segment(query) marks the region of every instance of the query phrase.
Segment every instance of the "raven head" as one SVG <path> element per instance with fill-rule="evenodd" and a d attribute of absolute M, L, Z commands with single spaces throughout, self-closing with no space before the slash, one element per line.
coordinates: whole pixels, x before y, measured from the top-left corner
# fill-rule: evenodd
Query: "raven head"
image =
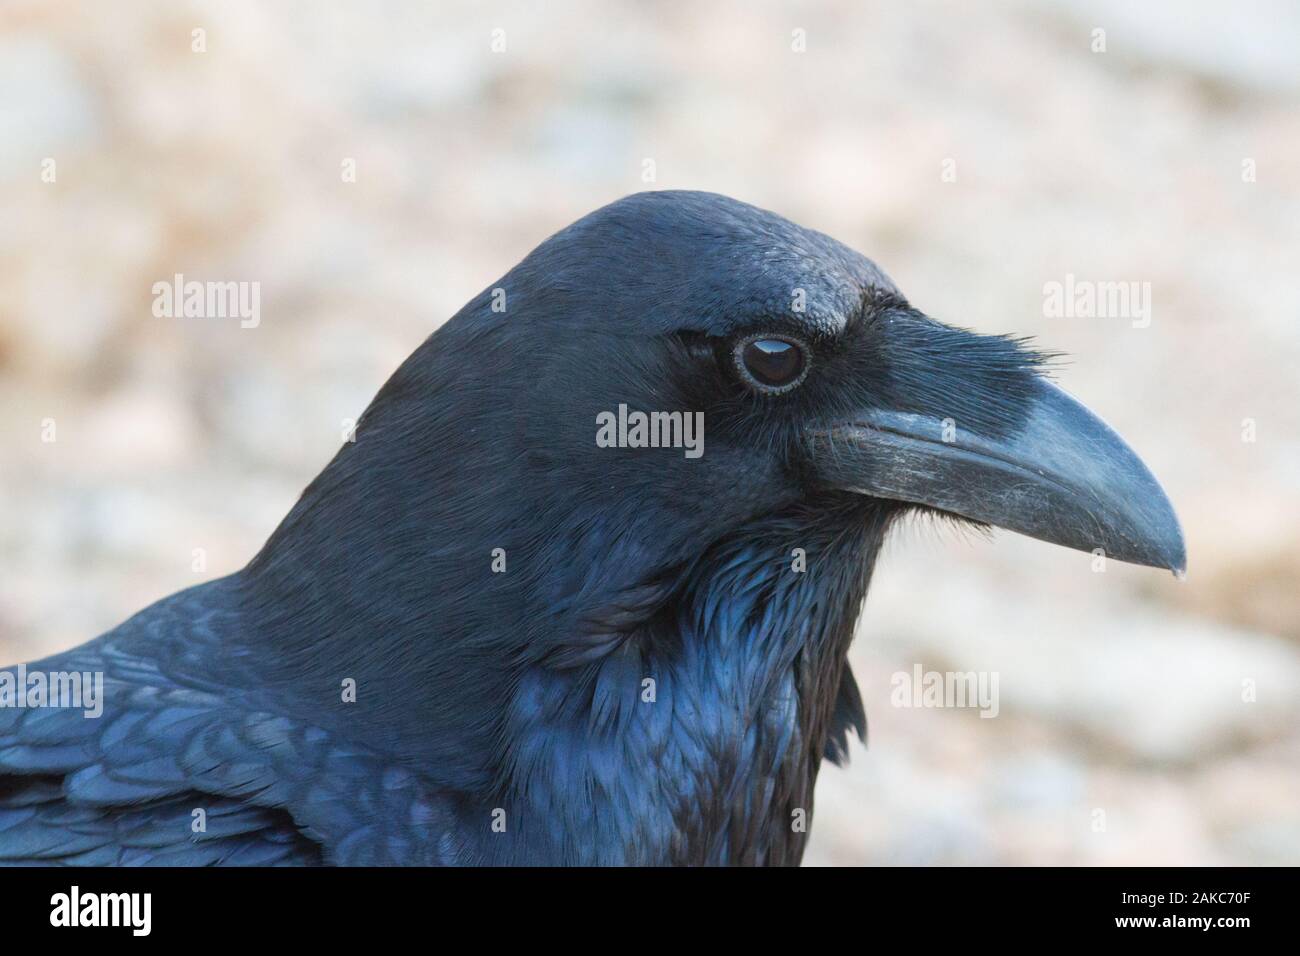
<path fill-rule="evenodd" d="M 523 341 L 527 401 L 518 415 L 538 474 L 561 476 L 611 501 L 625 497 L 656 516 L 646 536 L 671 538 L 663 519 L 694 511 L 702 520 L 680 546 L 697 548 L 744 522 L 836 489 L 903 505 L 929 508 L 1121 560 L 1183 572 L 1185 561 L 1181 532 L 1171 505 L 1146 466 L 1108 426 L 1042 376 L 1043 357 L 1015 338 L 978 335 L 940 323 L 913 308 L 875 264 L 832 239 L 764 211 L 714 194 L 654 191 L 626 198 L 594 213 L 550 239 L 500 283 L 502 311 Z"/>

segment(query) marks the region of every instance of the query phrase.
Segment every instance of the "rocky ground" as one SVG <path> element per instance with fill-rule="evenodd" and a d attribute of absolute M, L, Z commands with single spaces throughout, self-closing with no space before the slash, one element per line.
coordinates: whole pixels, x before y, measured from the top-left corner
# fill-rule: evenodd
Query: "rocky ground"
<path fill-rule="evenodd" d="M 1185 523 L 1189 580 L 1113 564 L 1098 574 L 1089 557 L 999 533 L 991 542 L 921 525 L 898 533 L 879 572 L 852 658 L 869 708 L 871 746 L 821 778 L 810 863 L 1300 863 L 1300 407 L 1296 391 L 1300 198 L 1298 8 L 1279 2 L 1143 4 L 608 4 L 16 3 L 0 8 L 0 345 L 0 661 L 22 660 L 82 642 L 158 596 L 241 567 L 340 442 L 341 429 L 417 342 L 550 232 L 606 200 L 647 187 L 721 190 L 825 230 L 877 259 L 919 307 L 959 325 L 1031 335 L 1072 357 L 1057 377 L 1123 432 L 1163 480 Z M 155 318 L 151 286 L 174 275 L 261 282 L 262 324 Z M 922 669 L 999 674 L 999 713 L 891 706 L 891 677 Z M 1046 316 L 1043 286 L 1066 279 L 1150 282 L 1151 321 Z"/>

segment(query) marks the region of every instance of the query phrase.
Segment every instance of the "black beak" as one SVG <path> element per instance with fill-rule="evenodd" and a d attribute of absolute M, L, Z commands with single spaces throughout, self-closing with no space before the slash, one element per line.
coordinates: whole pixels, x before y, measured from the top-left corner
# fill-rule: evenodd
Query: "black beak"
<path fill-rule="evenodd" d="M 1030 388 L 1023 425 L 1010 436 L 995 439 L 972 433 L 931 416 L 874 408 L 812 435 L 818 477 L 828 486 L 878 497 L 927 506 L 1075 549 L 1101 552 L 1120 561 L 1169 569 L 1181 577 L 1186 567 L 1184 540 L 1174 509 L 1155 478 L 1128 445 L 1098 417 L 1053 384 L 1037 378 Z"/>

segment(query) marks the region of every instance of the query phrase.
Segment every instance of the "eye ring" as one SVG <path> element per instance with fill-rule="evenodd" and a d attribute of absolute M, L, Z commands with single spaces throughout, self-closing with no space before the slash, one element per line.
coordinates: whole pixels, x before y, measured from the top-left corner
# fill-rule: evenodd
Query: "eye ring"
<path fill-rule="evenodd" d="M 798 387 L 807 376 L 811 363 L 811 352 L 805 343 L 787 334 L 762 332 L 749 335 L 737 341 L 732 351 L 733 364 L 742 380 L 753 389 L 764 394 L 775 395 L 786 393 Z"/>

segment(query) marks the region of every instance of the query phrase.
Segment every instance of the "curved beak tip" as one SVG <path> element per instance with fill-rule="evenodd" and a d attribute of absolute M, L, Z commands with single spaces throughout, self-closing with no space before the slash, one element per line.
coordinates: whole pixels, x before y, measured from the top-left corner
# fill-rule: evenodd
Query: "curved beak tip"
<path fill-rule="evenodd" d="M 1177 542 L 1170 563 L 1170 569 L 1174 577 L 1180 582 L 1185 582 L 1187 578 L 1187 566 L 1186 549 L 1180 528 L 1177 533 Z"/>

